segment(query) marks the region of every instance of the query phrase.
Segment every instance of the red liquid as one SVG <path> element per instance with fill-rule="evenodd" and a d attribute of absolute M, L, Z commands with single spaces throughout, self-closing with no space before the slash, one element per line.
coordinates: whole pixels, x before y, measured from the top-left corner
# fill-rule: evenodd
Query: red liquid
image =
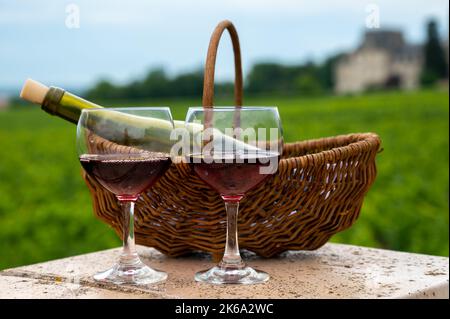
<path fill-rule="evenodd" d="M 140 193 L 155 183 L 164 173 L 170 165 L 171 161 L 168 154 L 156 153 L 150 153 L 146 154 L 126 154 L 84 155 L 80 156 L 80 163 L 88 174 L 97 180 L 100 184 L 113 193 L 121 200 L 136 200 Z"/>
<path fill-rule="evenodd" d="M 242 155 L 228 154 L 214 155 L 214 161 L 211 163 L 205 162 L 205 157 L 194 155 L 189 156 L 188 159 L 197 175 L 206 183 L 214 189 L 225 199 L 239 201 L 244 195 L 248 191 L 267 179 L 272 174 L 261 174 L 260 168 L 270 165 L 271 162 L 278 163 L 279 155 L 271 152 L 266 154 L 250 154 Z M 208 160 L 213 159 L 209 156 Z"/>

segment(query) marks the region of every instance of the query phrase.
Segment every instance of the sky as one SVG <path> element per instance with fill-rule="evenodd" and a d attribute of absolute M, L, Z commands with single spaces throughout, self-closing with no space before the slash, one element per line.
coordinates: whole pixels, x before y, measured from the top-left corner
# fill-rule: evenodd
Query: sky
<path fill-rule="evenodd" d="M 428 18 L 433 17 L 439 22 L 441 34 L 448 34 L 448 0 L 381 0 L 377 1 L 351 0 L 231 0 L 225 1 L 203 0 L 153 0 L 149 1 L 137 0 L 118 1 L 114 0 L 79 0 L 69 1 L 47 0 L 0 0 L 0 90 L 19 88 L 27 77 L 31 77 L 44 83 L 65 88 L 87 88 L 103 77 L 120 84 L 141 77 L 151 68 L 163 66 L 170 75 L 193 70 L 203 66 L 210 36 L 216 24 L 225 18 L 234 22 L 239 34 L 245 74 L 255 62 L 274 61 L 284 63 L 297 63 L 311 60 L 320 61 L 331 54 L 356 48 L 365 29 L 371 3 L 379 9 L 379 24 L 382 29 L 402 29 L 408 41 L 415 43 L 423 42 L 425 35 L 425 24 Z M 233 63 L 231 46 L 227 37 L 221 42 L 217 64 L 216 79 L 221 80 L 233 79 Z"/>

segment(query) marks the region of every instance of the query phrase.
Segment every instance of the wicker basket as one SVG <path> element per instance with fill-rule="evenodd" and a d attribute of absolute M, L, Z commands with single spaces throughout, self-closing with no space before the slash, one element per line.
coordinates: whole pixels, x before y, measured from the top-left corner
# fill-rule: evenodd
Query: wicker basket
<path fill-rule="evenodd" d="M 376 177 L 375 158 L 380 145 L 380 138 L 374 133 L 361 133 L 285 144 L 283 154 L 277 174 L 249 192 L 241 202 L 238 222 L 240 247 L 269 258 L 286 250 L 315 250 L 326 243 L 331 236 L 351 226 L 358 217 L 364 196 Z M 169 256 L 178 256 L 194 251 L 211 252 L 216 260 L 222 255 L 225 243 L 226 217 L 223 201 L 218 194 L 197 177 L 187 163 L 173 164 L 164 176 L 140 198 L 136 206 L 135 230 L 137 243 L 155 248 Z M 225 28 L 229 31 L 233 44 L 235 63 L 235 105 L 242 105 L 242 76 L 239 43 L 236 30 L 229 21 L 224 21 L 216 27 L 211 39 L 205 67 L 203 101 L 204 106 L 213 105 L 215 59 L 220 38 Z M 83 174 L 92 195 L 95 215 L 115 229 L 118 234 L 122 233 L 122 213 L 115 196 L 87 175 Z"/>

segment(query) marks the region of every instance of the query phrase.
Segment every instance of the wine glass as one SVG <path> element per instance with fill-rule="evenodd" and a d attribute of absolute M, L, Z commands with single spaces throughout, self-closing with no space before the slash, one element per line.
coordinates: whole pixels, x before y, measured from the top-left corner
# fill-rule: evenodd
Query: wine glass
<path fill-rule="evenodd" d="M 282 130 L 278 109 L 274 107 L 209 107 L 205 108 L 191 107 L 187 114 L 185 127 L 192 133 L 188 153 L 186 158 L 199 178 L 220 194 L 225 204 L 227 220 L 226 245 L 222 261 L 216 266 L 208 270 L 199 272 L 195 276 L 196 281 L 218 284 L 252 284 L 265 282 L 270 278 L 266 272 L 256 270 L 248 266 L 243 262 L 239 252 L 237 222 L 239 203 L 248 191 L 265 181 L 277 171 L 279 160 L 283 145 Z"/>
<path fill-rule="evenodd" d="M 161 177 L 171 164 L 170 153 L 171 144 L 170 134 L 173 129 L 173 122 L 169 107 L 131 107 L 127 108 L 105 108 L 83 109 L 77 127 L 77 145 L 80 162 L 87 174 L 115 195 L 123 209 L 123 250 L 117 263 L 111 268 L 94 276 L 94 280 L 110 282 L 116 284 L 125 284 L 144 285 L 158 282 L 166 279 L 168 274 L 153 269 L 143 263 L 135 250 L 134 225 L 134 206 L 141 193 L 151 186 Z"/>

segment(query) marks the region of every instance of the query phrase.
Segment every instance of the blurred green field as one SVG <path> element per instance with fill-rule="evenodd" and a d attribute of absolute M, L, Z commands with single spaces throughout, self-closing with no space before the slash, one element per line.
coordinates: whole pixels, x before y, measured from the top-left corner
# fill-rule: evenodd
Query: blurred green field
<path fill-rule="evenodd" d="M 283 122 L 286 142 L 354 132 L 376 132 L 381 136 L 384 150 L 377 158 L 378 176 L 364 203 L 360 218 L 352 228 L 335 236 L 332 241 L 399 250 L 448 256 L 449 248 L 449 173 L 448 169 L 449 161 L 449 91 L 423 91 L 408 93 L 380 93 L 354 97 L 332 97 L 304 99 L 293 97 L 260 97 L 245 99 L 245 105 L 278 105 Z M 120 241 L 109 227 L 93 217 L 89 194 L 80 175 L 80 167 L 75 149 L 75 126 L 58 118 L 49 116 L 36 107 L 13 107 L 0 113 L 0 255 L 0 269 L 108 248 L 120 245 Z M 149 101 L 130 105 L 170 105 L 175 119 L 183 119 L 188 105 L 199 105 L 200 101 L 188 100 L 173 100 L 169 101 Z M 228 100 L 216 104 L 230 104 Z"/>

